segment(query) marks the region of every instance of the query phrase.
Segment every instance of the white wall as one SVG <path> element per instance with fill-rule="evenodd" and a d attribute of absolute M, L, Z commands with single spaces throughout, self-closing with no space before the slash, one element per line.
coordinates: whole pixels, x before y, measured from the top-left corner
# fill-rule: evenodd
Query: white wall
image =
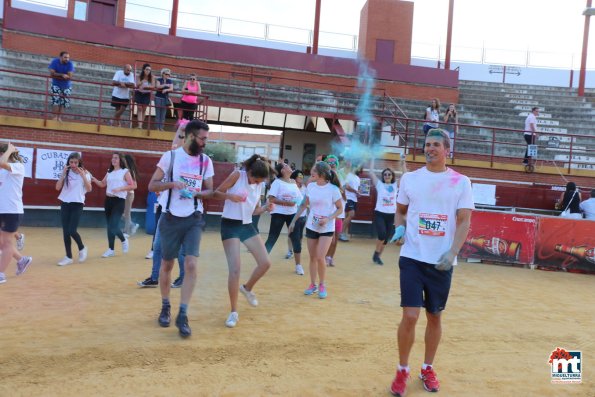
<path fill-rule="evenodd" d="M 298 130 L 286 130 L 284 133 L 283 145 L 281 157 L 283 158 L 287 158 L 290 164 L 295 162 L 297 169 L 303 169 L 302 164 L 304 144 L 309 143 L 316 145 L 316 155 L 323 154 L 329 154 L 331 150 L 331 135 L 327 133 L 317 133 Z M 291 145 L 291 150 L 285 150 L 286 145 Z"/>

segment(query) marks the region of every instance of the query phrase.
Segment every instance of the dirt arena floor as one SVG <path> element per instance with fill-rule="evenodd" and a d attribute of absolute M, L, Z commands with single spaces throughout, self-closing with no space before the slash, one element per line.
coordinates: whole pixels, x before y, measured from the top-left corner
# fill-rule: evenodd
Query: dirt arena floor
<path fill-rule="evenodd" d="M 131 239 L 131 252 L 123 257 L 118 243 L 116 258 L 102 259 L 98 256 L 107 248 L 103 229 L 84 229 L 80 232 L 90 251 L 88 262 L 60 268 L 54 264 L 64 256 L 60 229 L 26 228 L 26 253 L 34 256 L 34 263 L 23 276 L 14 277 L 14 263 L 7 270 L 8 282 L 0 286 L 0 396 L 387 396 L 397 360 L 396 330 L 400 317 L 397 257 L 398 247 L 390 246 L 384 256 L 386 266 L 371 264 L 373 241 L 362 237 L 338 246 L 337 267 L 328 269 L 329 298 L 325 300 L 302 295 L 309 279 L 293 274 L 293 262 L 283 259 L 286 247 L 284 235 L 272 252 L 273 267 L 255 288 L 261 306 L 252 309 L 240 295 L 240 321 L 234 330 L 223 326 L 229 310 L 226 284 L 227 270 L 218 233 L 208 231 L 203 238 L 198 284 L 189 311 L 192 338 L 181 340 L 175 327 L 161 329 L 155 321 L 161 305 L 158 289 L 141 289 L 135 284 L 149 275 L 151 262 L 144 259 L 151 237 L 141 232 Z M 442 384 L 440 396 L 595 396 L 595 277 L 490 265 L 463 263 L 456 269 L 451 296 L 444 317 L 444 332 L 435 367 Z M 583 352 L 583 384 L 550 384 L 549 354 L 558 346 Z M 423 359 L 423 328 L 426 322 L 422 315 L 411 359 L 412 368 L 417 373 Z M 418 378 L 409 382 L 408 396 L 427 396 Z M 244 280 L 254 265 L 250 254 L 242 251 Z M 173 290 L 172 303 L 177 308 L 180 290 Z"/>

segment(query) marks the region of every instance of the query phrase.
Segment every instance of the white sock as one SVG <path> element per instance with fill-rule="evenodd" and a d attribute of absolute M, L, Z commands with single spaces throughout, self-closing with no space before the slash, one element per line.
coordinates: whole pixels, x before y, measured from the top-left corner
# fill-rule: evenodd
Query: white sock
<path fill-rule="evenodd" d="M 399 364 L 398 367 L 398 371 L 406 370 L 407 374 L 408 373 L 410 372 L 410 368 L 407 364 L 407 366 L 403 366 Z"/>
<path fill-rule="evenodd" d="M 423 363 L 422 368 L 422 370 L 426 370 L 428 366 L 429 367 L 432 367 L 432 364 Z"/>

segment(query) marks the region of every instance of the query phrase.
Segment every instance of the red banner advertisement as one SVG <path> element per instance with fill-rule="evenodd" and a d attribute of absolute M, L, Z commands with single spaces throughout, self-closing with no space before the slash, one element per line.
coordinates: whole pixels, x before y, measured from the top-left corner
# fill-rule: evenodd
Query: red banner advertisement
<path fill-rule="evenodd" d="M 514 214 L 507 214 L 495 212 L 473 211 L 470 230 L 465 243 L 460 253 L 461 258 L 474 258 L 499 262 L 533 264 L 535 249 L 535 237 L 537 230 L 537 217 L 533 216 Z"/>
<path fill-rule="evenodd" d="M 545 267 L 556 268 L 560 268 L 568 271 L 589 272 L 595 272 L 595 222 L 593 221 L 548 217 L 540 218 L 536 239 L 535 264 Z"/>

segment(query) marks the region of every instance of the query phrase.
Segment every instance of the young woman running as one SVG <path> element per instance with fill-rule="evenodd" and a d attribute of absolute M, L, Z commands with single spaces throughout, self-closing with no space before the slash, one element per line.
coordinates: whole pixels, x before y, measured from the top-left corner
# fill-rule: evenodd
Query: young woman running
<path fill-rule="evenodd" d="M 292 171 L 288 164 L 282 162 L 276 165 L 275 170 L 278 176 L 272 184 L 268 196 L 269 203 L 275 204 L 275 208 L 271 213 L 271 217 L 269 234 L 265 244 L 266 249 L 269 254 L 278 239 L 284 224 L 289 226 L 295 215 L 298 207 L 301 203 L 303 198 L 299 188 L 295 180 L 291 179 Z M 299 275 L 303 275 L 304 271 L 300 263 L 301 255 L 301 237 L 296 233 L 290 233 L 289 236 L 292 241 L 292 245 L 296 260 L 295 272 Z"/>
<path fill-rule="evenodd" d="M 58 198 L 61 202 L 61 218 L 66 256 L 57 263 L 60 266 L 65 266 L 73 263 L 73 259 L 71 244 L 73 238 L 79 249 L 78 262 L 81 263 L 87 259 L 88 252 L 77 230 L 84 206 L 86 193 L 90 192 L 92 188 L 91 181 L 91 174 L 84 168 L 80 153 L 74 152 L 67 157 L 67 164 L 64 169 L 60 178 L 56 184 L 56 190 L 60 191 Z"/>
<path fill-rule="evenodd" d="M 22 220 L 24 212 L 22 197 L 22 190 L 25 173 L 25 168 L 16 148 L 11 143 L 6 144 L 0 144 L 0 254 L 0 284 L 6 282 L 6 277 L 4 273 L 12 258 L 17 259 L 17 268 L 16 275 L 18 276 L 24 273 L 33 260 L 30 256 L 21 256 L 15 246 L 15 235 Z"/>
<path fill-rule="evenodd" d="M 321 160 L 315 164 L 311 171 L 311 176 L 307 189 L 306 196 L 290 226 L 290 232 L 295 229 L 295 221 L 308 206 L 310 210 L 306 223 L 306 234 L 308 249 L 310 257 L 309 269 L 311 282 L 309 287 L 304 291 L 304 295 L 311 295 L 318 291 L 319 298 L 323 299 L 327 297 L 327 290 L 325 280 L 326 265 L 325 256 L 331 243 L 335 230 L 335 220 L 343 211 L 338 179 L 335 173 L 331 171 L 330 166 Z M 318 276 L 319 285 L 315 284 Z"/>
<path fill-rule="evenodd" d="M 335 232 L 332 239 L 331 244 L 325 258 L 326 266 L 335 267 L 334 258 L 336 249 L 343 226 L 343 222 L 345 218 L 345 210 L 335 219 Z M 346 200 L 344 188 L 343 186 L 345 177 L 344 173 L 339 168 L 339 161 L 336 155 L 330 154 L 323 159 L 330 167 L 332 172 L 334 172 L 337 176 L 342 197 L 342 208 L 345 209 Z"/>
<path fill-rule="evenodd" d="M 135 189 L 135 184 L 129 171 L 126 167 L 124 156 L 119 153 L 113 153 L 111 160 L 111 164 L 105 176 L 101 181 L 92 176 L 92 182 L 101 188 L 106 188 L 105 213 L 107 224 L 108 250 L 106 250 L 102 256 L 104 258 L 115 256 L 114 246 L 116 236 L 122 243 L 122 252 L 127 253 L 129 249 L 129 243 L 128 239 L 124 237 L 123 233 L 119 226 L 119 223 L 124 211 L 127 191 Z"/>
<path fill-rule="evenodd" d="M 389 239 L 393 236 L 394 230 L 394 221 L 396 209 L 396 200 L 398 189 L 396 174 L 389 168 L 382 169 L 381 179 L 377 178 L 374 172 L 374 160 L 371 161 L 369 173 L 373 186 L 375 186 L 377 194 L 376 199 L 376 203 L 373 222 L 376 228 L 377 234 L 377 239 L 376 248 L 372 258 L 374 263 L 380 265 L 384 264 L 380 257 Z"/>
<path fill-rule="evenodd" d="M 263 275 L 267 272 L 271 265 L 266 249 L 252 222 L 252 214 L 258 215 L 273 209 L 274 205 L 270 203 L 261 208 L 260 201 L 262 182 L 267 179 L 272 171 L 268 162 L 265 158 L 258 155 L 254 155 L 244 162 L 243 169 L 234 171 L 215 191 L 214 198 L 225 200 L 221 223 L 221 236 L 229 268 L 228 287 L 231 307 L 231 311 L 225 323 L 226 327 L 235 327 L 239 319 L 237 307 L 238 291 L 242 293 L 252 306 L 257 306 L 258 302 L 255 295 L 252 291 L 254 286 Z M 244 243 L 256 261 L 257 265 L 248 281 L 240 286 L 240 243 Z"/>

